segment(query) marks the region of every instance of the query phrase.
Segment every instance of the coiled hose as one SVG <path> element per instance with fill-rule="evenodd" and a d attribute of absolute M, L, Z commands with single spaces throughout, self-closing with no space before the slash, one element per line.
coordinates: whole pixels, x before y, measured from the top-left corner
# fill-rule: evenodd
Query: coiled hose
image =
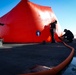
<path fill-rule="evenodd" d="M 49 70 L 42 71 L 33 73 L 23 74 L 18 74 L 21 75 L 56 75 L 57 74 L 67 66 L 72 59 L 74 54 L 74 48 L 62 41 L 63 44 L 70 49 L 71 49 L 71 53 L 69 55 L 63 62 Z"/>

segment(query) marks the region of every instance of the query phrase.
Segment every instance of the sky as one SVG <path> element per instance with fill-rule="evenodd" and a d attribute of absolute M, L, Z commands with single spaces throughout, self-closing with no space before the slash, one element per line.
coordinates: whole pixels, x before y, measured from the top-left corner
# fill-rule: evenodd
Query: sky
<path fill-rule="evenodd" d="M 55 14 L 57 18 L 58 19 L 61 26 L 62 32 L 64 29 L 68 29 L 71 30 L 74 34 L 75 36 L 76 34 L 76 0 L 28 0 L 30 1 L 40 5 L 47 6 L 51 7 Z M 8 12 L 20 2 L 20 0 L 0 0 L 0 18 L 2 16 Z"/>

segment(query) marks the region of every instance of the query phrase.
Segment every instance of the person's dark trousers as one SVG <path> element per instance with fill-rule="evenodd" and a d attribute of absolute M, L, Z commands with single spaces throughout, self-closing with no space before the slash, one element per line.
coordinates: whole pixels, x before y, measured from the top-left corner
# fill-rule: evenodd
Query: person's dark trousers
<path fill-rule="evenodd" d="M 52 41 L 51 43 L 55 43 L 54 34 L 54 29 L 52 29 L 50 30 Z"/>

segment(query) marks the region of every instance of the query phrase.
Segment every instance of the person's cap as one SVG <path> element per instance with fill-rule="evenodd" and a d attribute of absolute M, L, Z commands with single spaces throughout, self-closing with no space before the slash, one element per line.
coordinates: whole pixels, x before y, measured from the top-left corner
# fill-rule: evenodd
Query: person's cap
<path fill-rule="evenodd" d="M 68 31 L 66 30 L 68 29 L 64 29 L 64 32 Z"/>

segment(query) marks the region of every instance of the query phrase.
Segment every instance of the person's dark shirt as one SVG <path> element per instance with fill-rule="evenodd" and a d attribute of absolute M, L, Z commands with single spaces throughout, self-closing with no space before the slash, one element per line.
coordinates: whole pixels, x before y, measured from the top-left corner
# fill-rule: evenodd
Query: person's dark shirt
<path fill-rule="evenodd" d="M 51 23 L 51 28 L 56 28 L 56 27 L 55 23 Z"/>
<path fill-rule="evenodd" d="M 73 33 L 69 30 L 67 30 L 63 36 L 66 36 L 73 39 L 74 37 Z"/>

